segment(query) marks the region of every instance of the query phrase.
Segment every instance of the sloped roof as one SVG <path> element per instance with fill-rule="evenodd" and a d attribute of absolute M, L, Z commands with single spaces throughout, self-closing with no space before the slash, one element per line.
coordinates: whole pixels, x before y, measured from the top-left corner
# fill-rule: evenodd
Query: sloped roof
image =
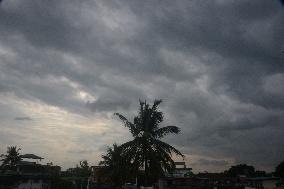
<path fill-rule="evenodd" d="M 43 159 L 45 158 L 43 158 L 33 154 L 26 154 L 19 156 L 22 158 L 35 159 L 41 159 L 39 160 Z"/>
<path fill-rule="evenodd" d="M 34 162 L 24 161 L 20 161 L 16 164 L 19 165 L 33 165 L 37 163 Z"/>

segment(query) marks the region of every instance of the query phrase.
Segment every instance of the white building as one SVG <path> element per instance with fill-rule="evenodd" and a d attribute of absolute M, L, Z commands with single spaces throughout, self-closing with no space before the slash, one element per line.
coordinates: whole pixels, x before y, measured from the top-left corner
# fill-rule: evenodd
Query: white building
<path fill-rule="evenodd" d="M 173 177 L 185 177 L 190 174 L 192 173 L 192 168 L 187 168 L 185 162 L 175 162 L 175 168 L 172 174 Z"/>

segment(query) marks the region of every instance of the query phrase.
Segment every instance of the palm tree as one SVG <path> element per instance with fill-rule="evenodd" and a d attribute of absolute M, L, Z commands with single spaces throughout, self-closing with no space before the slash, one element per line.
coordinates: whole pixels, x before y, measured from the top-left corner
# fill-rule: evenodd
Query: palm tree
<path fill-rule="evenodd" d="M 116 186 L 120 186 L 130 179 L 131 175 L 131 171 L 129 167 L 130 162 L 125 155 L 123 149 L 119 146 L 117 144 L 113 144 L 113 147 L 108 147 L 107 149 L 107 153 L 104 155 L 102 155 L 103 160 L 98 164 L 105 166 L 105 168 L 101 169 L 100 176 L 106 178 L 106 181 L 110 182 Z"/>
<path fill-rule="evenodd" d="M 4 159 L 1 159 L 2 163 L 1 167 L 3 172 L 7 167 L 12 167 L 16 165 L 16 163 L 17 163 L 22 160 L 20 156 L 19 150 L 20 152 L 21 148 L 17 148 L 17 146 L 10 146 L 12 147 L 7 147 L 7 154 L 3 154 L 0 156 Z"/>
<path fill-rule="evenodd" d="M 184 157 L 182 153 L 172 146 L 160 140 L 164 137 L 169 134 L 177 134 L 181 131 L 178 127 L 174 126 L 170 126 L 160 127 L 160 124 L 163 120 L 163 113 L 157 109 L 160 104 L 161 104 L 162 100 L 155 100 L 151 107 L 145 100 L 144 102 L 140 101 L 140 107 L 138 113 L 138 115 L 134 117 L 133 123 L 119 113 L 115 113 L 124 124 L 130 131 L 134 139 L 121 145 L 125 152 L 131 159 L 132 165 L 144 169 L 144 183 L 147 185 L 151 184 L 156 181 L 156 179 L 163 175 L 166 171 L 171 172 L 175 166 L 172 157 L 173 154 Z"/>

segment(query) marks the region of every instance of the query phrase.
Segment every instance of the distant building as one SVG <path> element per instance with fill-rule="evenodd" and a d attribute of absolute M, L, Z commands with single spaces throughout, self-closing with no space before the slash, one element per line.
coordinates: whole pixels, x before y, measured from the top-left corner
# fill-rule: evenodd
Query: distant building
<path fill-rule="evenodd" d="M 51 178 L 58 176 L 60 176 L 61 169 L 62 168 L 58 166 L 46 165 L 42 165 L 36 162 L 24 161 L 20 161 L 13 167 L 11 167 L 7 170 L 2 173 L 0 173 L 0 189 L 12 188 L 13 189 L 51 189 Z M 40 160 L 44 158 L 42 158 L 33 154 L 26 154 L 21 156 L 21 158 L 27 159 L 31 159 Z"/>
<path fill-rule="evenodd" d="M 17 164 L 16 165 L 16 171 L 21 175 L 25 175 L 42 176 L 60 176 L 61 168 L 60 166 L 45 165 L 39 164 L 35 162 L 32 162 L 22 161 Z"/>
<path fill-rule="evenodd" d="M 103 171 L 109 168 L 106 166 L 91 166 L 91 170 L 92 172 L 91 177 L 91 181 L 95 183 L 102 182 L 106 182 L 107 178 L 105 178 L 102 174 Z"/>
<path fill-rule="evenodd" d="M 198 186 L 203 184 L 207 183 L 207 179 L 197 178 L 198 177 L 193 177 L 192 168 L 187 168 L 185 162 L 175 162 L 175 167 L 173 171 L 171 173 L 167 173 L 164 178 L 160 178 L 157 184 L 157 185 L 159 189 L 170 189 L 174 188 L 176 189 L 184 187 L 188 187 L 191 188 L 198 185 Z"/>
<path fill-rule="evenodd" d="M 170 173 L 166 174 L 166 177 L 187 177 L 193 175 L 192 170 L 192 168 L 187 168 L 185 162 L 175 162 L 175 167 L 173 171 L 171 172 L 173 173 Z"/>

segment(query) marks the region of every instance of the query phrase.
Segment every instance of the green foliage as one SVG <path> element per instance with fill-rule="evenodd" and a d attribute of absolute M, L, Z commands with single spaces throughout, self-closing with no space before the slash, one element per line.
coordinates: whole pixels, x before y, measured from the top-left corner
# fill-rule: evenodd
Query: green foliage
<path fill-rule="evenodd" d="M 255 168 L 252 166 L 251 166 L 244 164 L 238 164 L 240 165 L 231 166 L 231 168 L 229 170 L 225 171 L 226 174 L 231 177 L 235 177 L 239 175 L 254 176 L 255 172 Z"/>
<path fill-rule="evenodd" d="M 9 146 L 11 147 L 7 147 L 7 152 L 6 154 L 2 154 L 0 157 L 4 159 L 1 159 L 2 163 L 1 167 L 2 171 L 7 170 L 5 169 L 10 168 L 14 166 L 20 161 L 21 161 L 20 153 L 18 152 L 22 149 L 21 148 L 17 148 L 17 146 Z"/>
<path fill-rule="evenodd" d="M 144 181 L 146 185 L 151 185 L 158 178 L 163 175 L 165 171 L 171 172 L 175 166 L 172 157 L 173 154 L 184 157 L 182 153 L 172 146 L 160 140 L 164 137 L 169 134 L 178 134 L 180 131 L 179 127 L 173 126 L 160 127 L 160 123 L 162 123 L 163 119 L 163 113 L 157 109 L 160 104 L 161 104 L 162 100 L 155 100 L 151 107 L 145 100 L 144 102 L 140 101 L 140 105 L 138 113 L 134 118 L 133 122 L 127 121 L 129 120 L 119 113 L 115 113 L 124 124 L 128 128 L 132 135 L 134 139 L 121 145 L 126 157 L 131 163 L 132 168 L 136 170 L 136 177 L 139 169 L 144 169 Z"/>
<path fill-rule="evenodd" d="M 284 161 L 282 161 L 275 169 L 275 176 L 277 176 L 283 178 L 284 178 Z"/>
<path fill-rule="evenodd" d="M 131 168 L 131 164 L 130 160 L 126 154 L 124 153 L 123 148 L 117 145 L 118 144 L 113 144 L 113 147 L 108 147 L 106 155 L 102 155 L 103 161 L 99 162 L 101 166 L 105 166 L 105 168 L 100 170 L 99 175 L 100 173 L 100 180 L 104 180 L 106 182 L 111 183 L 116 186 L 120 186 L 125 183 L 130 181 L 133 176 Z"/>
<path fill-rule="evenodd" d="M 232 177 L 236 177 L 240 175 L 246 175 L 248 177 L 265 177 L 270 175 L 265 172 L 266 171 L 257 170 L 252 166 L 245 164 L 238 164 L 240 165 L 230 166 L 232 167 L 228 170 L 224 172 L 227 176 Z"/>

